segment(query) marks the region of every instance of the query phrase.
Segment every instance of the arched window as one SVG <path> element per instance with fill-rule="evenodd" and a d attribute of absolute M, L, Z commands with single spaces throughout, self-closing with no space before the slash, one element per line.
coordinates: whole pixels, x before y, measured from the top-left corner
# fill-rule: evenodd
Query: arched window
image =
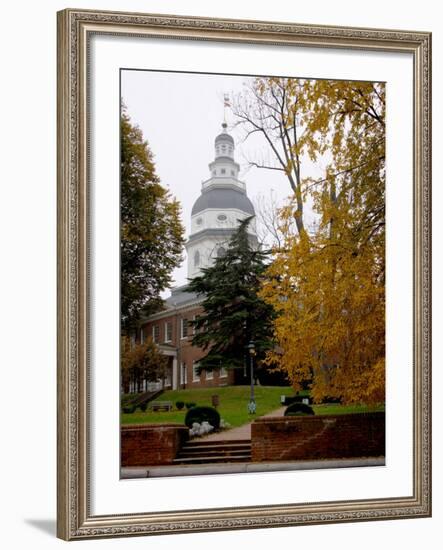
<path fill-rule="evenodd" d="M 198 250 L 197 250 L 194 255 L 194 266 L 199 266 L 200 264 L 200 254 Z"/>
<path fill-rule="evenodd" d="M 221 247 L 218 248 L 217 253 L 217 257 L 221 258 L 225 256 L 226 252 L 225 248 L 221 246 Z"/>

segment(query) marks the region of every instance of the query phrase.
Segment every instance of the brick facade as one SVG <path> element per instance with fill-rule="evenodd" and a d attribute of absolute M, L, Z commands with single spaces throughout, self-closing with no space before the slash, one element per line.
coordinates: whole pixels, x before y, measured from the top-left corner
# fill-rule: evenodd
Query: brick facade
<path fill-rule="evenodd" d="M 342 415 L 283 417 L 266 417 L 255 420 L 252 424 L 251 431 L 252 461 L 257 462 L 304 460 L 385 456 L 385 412 L 379 412 Z"/>
<path fill-rule="evenodd" d="M 186 442 L 189 437 L 189 429 L 185 426 L 178 424 L 163 424 L 159 425 L 138 425 L 122 426 L 121 431 L 121 466 L 142 466 L 165 465 L 172 464 L 180 447 Z"/>
<path fill-rule="evenodd" d="M 203 350 L 192 345 L 193 329 L 189 322 L 201 313 L 202 309 L 198 304 L 188 306 L 187 308 L 167 310 L 161 313 L 154 315 L 143 324 L 140 330 L 144 333 L 137 336 L 141 339 L 152 338 L 159 347 L 161 352 L 171 357 L 171 370 L 176 369 L 175 377 L 171 374 L 170 380 L 167 381 L 166 387 L 185 389 L 201 387 L 216 387 L 235 384 L 235 372 L 228 370 L 215 369 L 211 371 L 202 371 L 199 376 L 196 369 L 198 362 L 205 354 Z"/>

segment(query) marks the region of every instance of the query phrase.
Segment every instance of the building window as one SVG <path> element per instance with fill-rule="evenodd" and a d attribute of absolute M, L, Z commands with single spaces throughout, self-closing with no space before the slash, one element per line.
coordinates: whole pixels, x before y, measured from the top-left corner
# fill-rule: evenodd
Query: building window
<path fill-rule="evenodd" d="M 231 170 L 231 176 L 235 176 L 235 171 L 233 170 Z"/>
<path fill-rule="evenodd" d="M 186 318 L 182 318 L 181 321 L 181 338 L 183 339 L 188 337 L 188 319 Z"/>
<path fill-rule="evenodd" d="M 225 256 L 226 255 L 226 251 L 224 247 L 219 247 L 217 251 L 217 257 L 221 258 Z"/>
<path fill-rule="evenodd" d="M 140 342 L 143 346 L 145 340 L 145 336 L 143 328 L 141 329 L 140 330 Z"/>
<path fill-rule="evenodd" d="M 197 250 L 194 255 L 194 266 L 199 266 L 200 264 L 200 254 L 198 250 Z"/>
<path fill-rule="evenodd" d="M 228 375 L 227 369 L 225 367 L 221 367 L 219 373 L 219 377 L 222 378 L 226 378 Z"/>
<path fill-rule="evenodd" d="M 226 174 L 226 169 L 224 168 L 221 169 L 221 174 Z"/>
<path fill-rule="evenodd" d="M 165 342 L 172 342 L 172 322 L 165 322 Z"/>
<path fill-rule="evenodd" d="M 196 221 L 197 225 L 201 225 L 203 221 L 203 220 L 200 216 Z"/>
<path fill-rule="evenodd" d="M 225 221 L 227 220 L 227 216 L 224 214 L 219 214 L 217 217 L 218 220 L 221 221 Z"/>
<path fill-rule="evenodd" d="M 183 362 L 181 365 L 180 382 L 183 385 L 187 384 L 187 368 L 186 363 Z"/>
<path fill-rule="evenodd" d="M 152 330 L 152 338 L 154 342 L 158 342 L 159 341 L 160 333 L 160 326 L 158 325 L 153 325 Z"/>
<path fill-rule="evenodd" d="M 198 362 L 194 362 L 193 365 L 193 382 L 199 382 L 200 380 L 200 376 L 198 370 Z"/>
<path fill-rule="evenodd" d="M 214 376 L 213 370 L 206 370 L 205 372 L 205 376 L 206 380 L 211 380 L 215 377 Z"/>

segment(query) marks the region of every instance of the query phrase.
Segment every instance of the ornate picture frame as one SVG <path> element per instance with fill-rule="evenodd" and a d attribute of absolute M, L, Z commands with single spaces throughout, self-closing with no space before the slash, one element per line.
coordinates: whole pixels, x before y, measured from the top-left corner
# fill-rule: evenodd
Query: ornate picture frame
<path fill-rule="evenodd" d="M 406 518 L 431 516 L 431 247 L 431 34 L 426 32 L 319 26 L 301 24 L 111 12 L 68 9 L 58 13 L 58 310 L 58 520 L 58 536 L 66 540 L 137 535 L 147 535 Z M 355 51 L 402 53 L 412 55 L 413 69 L 413 210 L 413 295 L 405 298 L 413 302 L 413 330 L 411 335 L 413 403 L 412 407 L 413 441 L 411 481 L 412 493 L 405 496 L 227 507 L 201 508 L 128 513 L 96 514 L 92 512 L 90 443 L 91 439 L 91 329 L 90 266 L 91 256 L 90 147 L 90 52 L 91 38 L 97 36 L 190 40 L 204 43 L 268 45 Z"/>

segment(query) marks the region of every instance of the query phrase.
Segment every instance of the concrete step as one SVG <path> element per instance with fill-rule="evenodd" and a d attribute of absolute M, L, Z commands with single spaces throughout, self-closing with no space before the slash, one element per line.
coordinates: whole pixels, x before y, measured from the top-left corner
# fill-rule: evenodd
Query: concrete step
<path fill-rule="evenodd" d="M 195 456 L 186 458 L 179 458 L 174 459 L 174 464 L 192 464 L 217 463 L 240 462 L 249 462 L 251 459 L 251 454 L 242 454 L 234 456 L 216 455 L 208 456 L 203 455 L 196 457 Z"/>
<path fill-rule="evenodd" d="M 196 439 L 186 442 L 185 446 L 191 446 L 195 447 L 204 446 L 208 445 L 215 446 L 236 445 L 245 444 L 251 445 L 251 439 L 235 440 L 207 440 L 204 438 L 202 439 Z"/>
<path fill-rule="evenodd" d="M 226 449 L 234 450 L 247 449 L 251 449 L 251 444 L 237 444 L 237 443 L 221 445 L 213 445 L 209 443 L 206 445 L 201 445 L 197 446 L 189 445 L 184 445 L 181 449 L 181 451 L 188 452 L 197 452 L 195 453 L 201 452 L 212 451 L 212 450 L 216 451 L 220 451 Z"/>
<path fill-rule="evenodd" d="M 236 449 L 232 450 L 228 449 L 212 450 L 207 450 L 204 452 L 197 453 L 195 452 L 180 451 L 177 458 L 198 458 L 201 456 L 223 456 L 227 457 L 234 456 L 239 456 L 247 454 L 251 454 L 251 448 L 243 448 L 241 449 Z"/>

